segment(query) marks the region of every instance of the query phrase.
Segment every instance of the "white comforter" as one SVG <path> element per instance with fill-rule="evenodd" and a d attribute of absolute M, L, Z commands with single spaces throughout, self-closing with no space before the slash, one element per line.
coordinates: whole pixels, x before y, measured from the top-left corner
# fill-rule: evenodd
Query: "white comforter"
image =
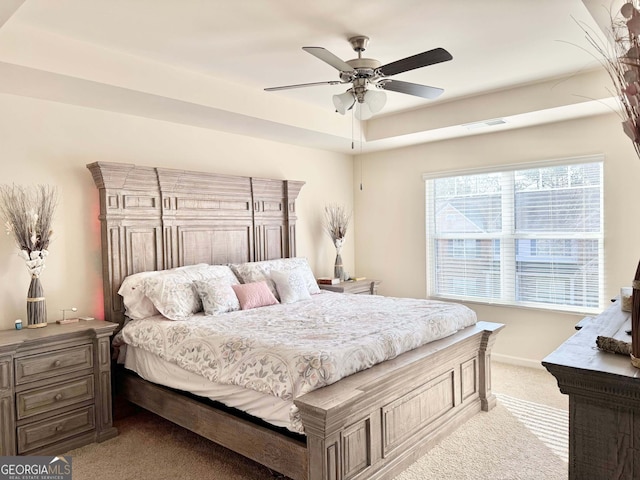
<path fill-rule="evenodd" d="M 196 315 L 186 321 L 171 321 L 159 316 L 129 322 L 115 340 L 116 344 L 130 344 L 157 355 L 163 359 L 217 383 L 235 385 L 290 400 L 427 343 L 447 336 L 476 322 L 475 312 L 462 305 L 424 300 L 375 296 L 349 295 L 324 292 L 313 296 L 311 300 L 227 313 L 215 316 Z M 291 419 L 297 418 L 296 408 L 292 406 Z M 296 422 L 295 428 L 302 431 L 302 425 Z"/>

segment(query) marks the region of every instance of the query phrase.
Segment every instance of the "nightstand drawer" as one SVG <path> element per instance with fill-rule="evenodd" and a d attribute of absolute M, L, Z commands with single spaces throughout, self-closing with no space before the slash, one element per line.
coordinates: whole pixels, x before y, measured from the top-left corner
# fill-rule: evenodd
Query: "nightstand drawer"
<path fill-rule="evenodd" d="M 87 344 L 78 347 L 15 359 L 15 383 L 18 385 L 37 380 L 88 368 L 93 367 L 93 349 L 91 344 Z"/>
<path fill-rule="evenodd" d="M 74 436 L 83 432 L 89 431 L 95 428 L 94 413 L 94 406 L 89 406 L 72 412 L 23 426 L 17 428 L 18 444 L 18 453 L 22 454 L 31 450 Z"/>
<path fill-rule="evenodd" d="M 16 394 L 17 419 L 21 419 L 50 411 L 94 398 L 94 389 L 93 374 L 70 381 L 30 390 Z"/>

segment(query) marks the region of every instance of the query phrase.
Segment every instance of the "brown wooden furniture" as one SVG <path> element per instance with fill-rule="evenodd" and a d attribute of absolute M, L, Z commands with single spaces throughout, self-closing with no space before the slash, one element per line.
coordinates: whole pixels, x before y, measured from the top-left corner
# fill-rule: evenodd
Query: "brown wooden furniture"
<path fill-rule="evenodd" d="M 96 441 L 101 442 L 117 435 L 117 431 L 112 425 L 110 337 L 118 324 L 96 320 L 65 325 L 50 324 L 44 328 L 0 331 L 0 456 L 61 454 L 71 449 Z"/>
<path fill-rule="evenodd" d="M 306 437 L 295 437 L 214 407 L 211 403 L 145 381 L 135 375 L 122 375 L 118 380 L 124 398 L 180 425 L 296 480 L 327 480 L 389 478 L 410 464 L 442 438 L 479 410 L 489 410 L 495 403 L 490 380 L 490 351 L 500 324 L 481 322 L 454 335 L 421 347 L 328 386 L 295 399 L 306 433 Z M 120 323 L 124 320 L 123 304 L 117 292 L 125 276 L 141 271 L 158 270 L 203 262 L 213 264 L 242 262 L 295 256 L 296 217 L 295 200 L 304 182 L 231 176 L 100 162 L 88 165 L 99 191 L 103 251 L 105 314 L 107 319 Z"/>
<path fill-rule="evenodd" d="M 600 351 L 596 347 L 596 338 L 600 336 L 611 337 L 630 343 L 632 337 L 624 331 L 630 328 L 630 313 L 621 311 L 619 299 L 600 315 L 581 322 L 581 329 L 541 362 L 556 377 L 561 392 L 569 396 L 569 479 L 574 480 L 636 480 L 640 478 L 640 370 L 632 367 L 629 357 Z"/>
<path fill-rule="evenodd" d="M 379 280 L 375 280 L 363 279 L 365 280 L 349 281 L 344 281 L 337 284 L 330 285 L 324 284 L 319 284 L 319 288 L 326 290 L 341 293 L 360 294 L 377 295 L 377 286 L 381 283 Z"/>

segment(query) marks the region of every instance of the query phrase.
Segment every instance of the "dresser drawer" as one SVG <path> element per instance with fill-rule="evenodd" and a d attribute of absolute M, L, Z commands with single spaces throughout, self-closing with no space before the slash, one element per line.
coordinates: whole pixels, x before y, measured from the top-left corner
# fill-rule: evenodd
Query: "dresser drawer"
<path fill-rule="evenodd" d="M 17 428 L 18 446 L 18 454 L 22 454 L 31 450 L 48 445 L 93 429 L 95 428 L 94 406 L 89 406 L 68 413 L 44 420 L 26 425 Z"/>
<path fill-rule="evenodd" d="M 17 419 L 21 419 L 50 411 L 94 398 L 94 380 L 92 375 L 87 376 L 53 385 L 30 390 L 16 394 Z"/>
<path fill-rule="evenodd" d="M 88 368 L 93 367 L 93 347 L 91 343 L 77 347 L 19 358 L 15 362 L 15 384 L 18 385 L 29 382 Z"/>

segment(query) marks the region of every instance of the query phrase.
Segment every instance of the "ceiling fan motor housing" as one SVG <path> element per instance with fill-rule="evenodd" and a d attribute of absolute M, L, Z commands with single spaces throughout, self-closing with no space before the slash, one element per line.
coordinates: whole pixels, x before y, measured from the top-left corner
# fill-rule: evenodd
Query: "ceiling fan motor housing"
<path fill-rule="evenodd" d="M 368 45 L 370 39 L 366 36 L 362 35 L 357 35 L 349 38 L 349 42 L 351 43 L 353 50 L 359 53 L 365 51 Z"/>
<path fill-rule="evenodd" d="M 381 62 L 375 59 L 363 58 L 359 58 L 346 61 L 356 72 L 340 72 L 340 80 L 348 82 L 355 78 L 362 78 L 371 79 L 378 76 L 376 70 L 381 66 Z"/>

